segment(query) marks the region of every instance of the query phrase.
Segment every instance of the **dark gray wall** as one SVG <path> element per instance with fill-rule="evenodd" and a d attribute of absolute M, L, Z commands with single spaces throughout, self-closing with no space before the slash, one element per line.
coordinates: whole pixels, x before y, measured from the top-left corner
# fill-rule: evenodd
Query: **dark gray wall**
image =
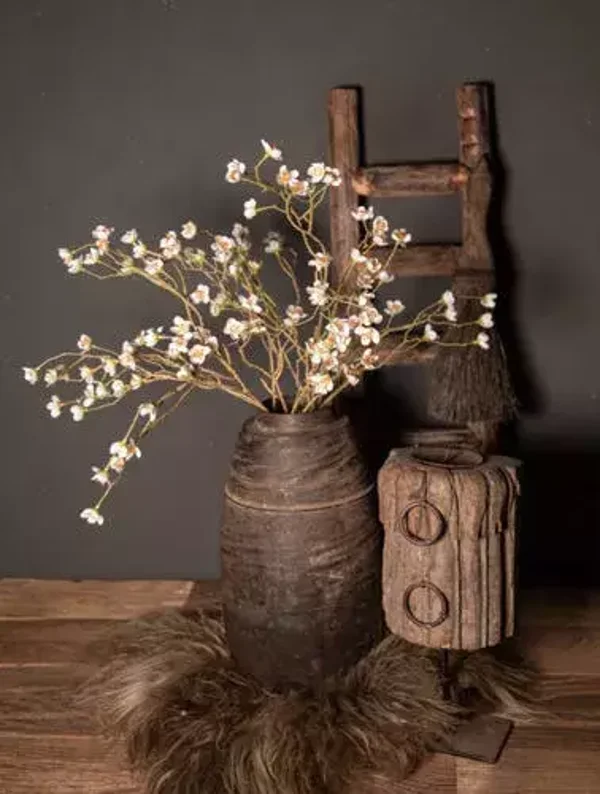
<path fill-rule="evenodd" d="M 370 162 L 455 156 L 453 88 L 464 79 L 487 79 L 495 83 L 500 141 L 508 177 L 504 229 L 519 279 L 515 302 L 523 352 L 538 392 L 536 413 L 523 416 L 518 445 L 527 463 L 524 548 L 528 569 L 546 580 L 590 578 L 598 568 L 598 462 L 600 370 L 598 360 L 600 279 L 597 187 L 600 182 L 600 51 L 597 44 L 599 14 L 596 0 L 384 0 L 325 2 L 149 0 L 3 0 L 0 48 L 3 122 L 1 342 L 2 346 L 2 470 L 0 574 L 24 576 L 203 577 L 217 574 L 220 495 L 231 448 L 246 409 L 219 395 L 200 395 L 146 446 L 143 464 L 134 467 L 110 504 L 111 523 L 98 532 L 81 525 L 76 514 L 96 494 L 88 473 L 126 422 L 127 410 L 112 410 L 80 425 L 45 418 L 43 395 L 22 382 L 19 367 L 69 346 L 82 330 L 114 342 L 171 309 L 160 297 L 123 282 L 104 284 L 66 276 L 54 253 L 58 246 L 85 239 L 92 225 L 105 220 L 119 228 L 136 226 L 148 236 L 195 216 L 208 226 L 229 225 L 239 210 L 239 197 L 222 180 L 223 165 L 233 154 L 248 159 L 261 136 L 282 142 L 291 162 L 305 163 L 326 153 L 326 94 L 332 85 L 361 84 L 365 90 L 367 153 Z M 424 201 L 395 205 L 394 212 L 421 240 L 457 237 L 457 213 L 454 204 Z M 420 377 L 409 373 L 393 376 L 397 389 L 414 396 Z"/>

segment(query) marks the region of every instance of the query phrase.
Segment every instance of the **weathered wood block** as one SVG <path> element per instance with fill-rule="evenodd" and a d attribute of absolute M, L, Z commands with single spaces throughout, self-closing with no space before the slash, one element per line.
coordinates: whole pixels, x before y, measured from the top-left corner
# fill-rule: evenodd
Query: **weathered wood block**
<path fill-rule="evenodd" d="M 518 460 L 496 456 L 484 460 L 475 450 L 425 447 L 393 450 L 379 474 L 380 519 L 385 529 L 383 564 L 383 602 L 387 622 L 391 631 L 412 642 L 432 647 L 473 650 L 497 644 L 514 633 L 515 512 L 519 488 L 517 477 Z"/>

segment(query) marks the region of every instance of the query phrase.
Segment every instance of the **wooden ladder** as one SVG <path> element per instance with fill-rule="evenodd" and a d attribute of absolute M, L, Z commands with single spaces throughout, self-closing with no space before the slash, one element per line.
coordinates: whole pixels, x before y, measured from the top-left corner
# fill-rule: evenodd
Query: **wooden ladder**
<path fill-rule="evenodd" d="M 331 247 L 337 279 L 341 279 L 351 262 L 350 252 L 359 243 L 359 224 L 352 218 L 352 211 L 358 207 L 360 197 L 387 198 L 461 194 L 462 245 L 413 245 L 397 251 L 388 268 L 395 277 L 418 276 L 452 276 L 452 290 L 468 295 L 475 280 L 480 290 L 483 277 L 488 274 L 486 292 L 493 287 L 493 263 L 486 230 L 487 215 L 491 193 L 489 111 L 489 88 L 483 84 L 465 83 L 456 90 L 456 98 L 458 118 L 459 154 L 457 162 L 433 162 L 380 167 L 361 167 L 359 160 L 359 94 L 356 88 L 334 88 L 329 95 L 330 158 L 332 165 L 340 170 L 343 181 L 341 186 L 330 193 Z M 381 354 L 386 365 L 432 361 L 439 347 L 422 345 L 407 351 L 400 351 L 394 333 L 387 337 Z M 383 260 L 387 259 L 389 252 L 383 247 L 375 255 Z"/>

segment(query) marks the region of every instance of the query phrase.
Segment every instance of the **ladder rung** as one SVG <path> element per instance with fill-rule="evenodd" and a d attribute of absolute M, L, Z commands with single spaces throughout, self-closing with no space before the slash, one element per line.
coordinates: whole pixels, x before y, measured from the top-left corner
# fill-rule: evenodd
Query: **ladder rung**
<path fill-rule="evenodd" d="M 393 333 L 384 338 L 376 348 L 382 364 L 386 366 L 406 364 L 418 364 L 430 362 L 435 356 L 437 352 L 437 348 L 433 345 L 421 344 L 417 347 L 409 349 L 402 350 L 400 344 L 399 334 Z"/>
<path fill-rule="evenodd" d="M 387 268 L 395 277 L 434 276 L 452 276 L 456 273 L 458 260 L 462 247 L 458 245 L 417 245 L 402 249 L 398 249 L 390 260 Z M 389 255 L 389 250 L 384 248 L 377 248 L 370 254 L 383 263 L 387 262 Z"/>
<path fill-rule="evenodd" d="M 451 163 L 408 164 L 389 167 L 371 167 L 358 170 L 353 176 L 352 182 L 355 190 L 359 195 L 375 197 L 403 197 L 421 195 L 446 195 L 455 193 L 465 185 L 469 177 L 468 169 L 457 162 Z"/>

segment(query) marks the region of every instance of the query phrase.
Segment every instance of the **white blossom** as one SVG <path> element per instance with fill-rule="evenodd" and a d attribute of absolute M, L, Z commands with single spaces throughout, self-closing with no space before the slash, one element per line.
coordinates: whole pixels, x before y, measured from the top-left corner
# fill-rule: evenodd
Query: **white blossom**
<path fill-rule="evenodd" d="M 152 403 L 142 403 L 139 407 L 138 411 L 140 417 L 147 417 L 149 422 L 155 422 L 157 417 L 157 410 L 156 406 Z"/>
<path fill-rule="evenodd" d="M 355 220 L 365 222 L 372 219 L 374 216 L 374 209 L 372 206 L 368 207 L 360 206 L 356 209 L 351 211 L 351 215 Z"/>
<path fill-rule="evenodd" d="M 477 321 L 480 326 L 487 329 L 494 327 L 494 320 L 492 315 L 490 312 L 486 312 L 479 317 Z"/>
<path fill-rule="evenodd" d="M 250 219 L 254 218 L 257 213 L 257 203 L 255 199 L 251 198 L 244 202 L 244 209 L 243 213 L 245 218 Z"/>
<path fill-rule="evenodd" d="M 109 393 L 107 387 L 102 383 L 97 383 L 95 389 L 95 394 L 98 399 L 106 399 Z"/>
<path fill-rule="evenodd" d="M 166 259 L 172 259 L 179 255 L 181 251 L 181 244 L 177 237 L 177 233 L 174 231 L 168 231 L 164 237 L 160 241 L 159 245 L 162 251 L 162 256 Z"/>
<path fill-rule="evenodd" d="M 387 245 L 387 235 L 389 228 L 389 224 L 386 218 L 382 216 L 376 216 L 373 221 L 372 226 L 372 237 L 374 245 L 383 246 Z"/>
<path fill-rule="evenodd" d="M 120 364 L 125 368 L 134 370 L 136 367 L 136 363 L 134 355 L 135 347 L 129 342 L 125 341 L 122 345 L 122 351 L 118 358 Z"/>
<path fill-rule="evenodd" d="M 338 352 L 335 346 L 335 341 L 333 338 L 327 339 L 327 338 L 316 341 L 311 338 L 306 344 L 306 348 L 311 364 L 315 367 L 325 368 L 327 370 L 332 370 L 337 369 L 339 364 L 338 357 Z"/>
<path fill-rule="evenodd" d="M 490 338 L 488 334 L 484 332 L 480 332 L 477 336 L 475 340 L 475 344 L 481 347 L 482 349 L 487 350 L 489 349 Z"/>
<path fill-rule="evenodd" d="M 156 346 L 160 339 L 159 335 L 162 329 L 156 329 L 150 328 L 142 331 L 135 340 L 136 344 L 151 348 Z"/>
<path fill-rule="evenodd" d="M 392 240 L 402 246 L 405 246 L 412 241 L 412 236 L 407 230 L 403 228 L 394 229 L 391 234 Z"/>
<path fill-rule="evenodd" d="M 314 394 L 317 395 L 327 395 L 333 390 L 334 386 L 332 377 L 326 373 L 315 373 L 308 376 L 308 381 Z"/>
<path fill-rule="evenodd" d="M 374 369 L 378 366 L 379 360 L 378 355 L 370 347 L 363 352 L 361 359 L 361 363 L 365 370 L 370 370 Z"/>
<path fill-rule="evenodd" d="M 483 307 L 492 309 L 495 308 L 497 299 L 497 293 L 488 293 L 481 298 L 480 302 Z"/>
<path fill-rule="evenodd" d="M 102 365 L 103 371 L 111 377 L 113 377 L 116 373 L 117 363 L 118 363 L 116 359 L 109 357 L 103 357 L 102 360 Z"/>
<path fill-rule="evenodd" d="M 277 160 L 281 160 L 282 156 L 282 151 L 265 140 L 261 138 L 261 143 L 264 150 L 266 156 L 272 159 Z"/>
<path fill-rule="evenodd" d="M 446 290 L 441 297 L 441 302 L 445 304 L 448 307 L 454 307 L 456 299 L 454 293 L 450 290 Z"/>
<path fill-rule="evenodd" d="M 283 245 L 283 237 L 279 233 L 275 232 L 269 232 L 265 238 L 264 243 L 264 249 L 266 253 L 277 253 L 281 252 Z"/>
<path fill-rule="evenodd" d="M 308 181 L 304 180 L 295 179 L 290 182 L 289 188 L 291 192 L 295 195 L 300 196 L 307 196 L 310 191 L 310 185 Z"/>
<path fill-rule="evenodd" d="M 432 342 L 438 339 L 438 334 L 429 322 L 425 326 L 423 336 L 426 341 Z"/>
<path fill-rule="evenodd" d="M 94 385 L 88 382 L 84 390 L 84 398 L 82 404 L 84 408 L 88 408 L 92 407 L 95 403 L 96 399 L 96 391 Z"/>
<path fill-rule="evenodd" d="M 44 381 L 47 386 L 54 385 L 58 380 L 58 372 L 55 368 L 51 368 L 46 371 L 44 375 Z"/>
<path fill-rule="evenodd" d="M 241 179 L 246 170 L 246 165 L 242 162 L 236 159 L 234 159 L 228 163 L 227 168 L 225 179 L 230 183 L 238 183 Z"/>
<path fill-rule="evenodd" d="M 302 307 L 298 305 L 288 305 L 286 308 L 286 317 L 283 324 L 289 327 L 297 325 L 300 322 L 307 317 L 307 315 Z"/>
<path fill-rule="evenodd" d="M 132 245 L 136 243 L 138 236 L 137 230 L 134 228 L 124 232 L 120 239 L 122 243 Z"/>
<path fill-rule="evenodd" d="M 187 366 L 183 365 L 177 372 L 176 375 L 177 379 L 182 380 L 189 380 L 192 376 L 191 370 Z"/>
<path fill-rule="evenodd" d="M 99 512 L 96 508 L 86 508 L 81 512 L 80 516 L 83 520 L 92 525 L 96 524 L 100 526 L 104 524 L 104 518 Z"/>
<path fill-rule="evenodd" d="M 93 475 L 91 480 L 105 486 L 110 483 L 110 478 L 108 472 L 104 469 L 98 468 L 100 467 L 92 466 Z"/>
<path fill-rule="evenodd" d="M 309 297 L 309 302 L 315 306 L 322 306 L 326 304 L 328 299 L 327 292 L 329 287 L 329 283 L 319 280 L 315 280 L 313 285 L 306 287 L 306 291 Z"/>
<path fill-rule="evenodd" d="M 379 311 L 373 306 L 369 306 L 364 309 L 360 312 L 359 317 L 361 324 L 365 326 L 374 325 L 380 324 L 383 320 L 383 317 Z"/>
<path fill-rule="evenodd" d="M 77 347 L 84 352 L 88 352 L 92 345 L 92 341 L 91 337 L 86 334 L 82 334 L 79 338 L 77 343 Z"/>
<path fill-rule="evenodd" d="M 360 382 L 360 378 L 353 372 L 349 368 L 345 367 L 344 372 L 347 381 L 350 386 L 356 386 Z"/>
<path fill-rule="evenodd" d="M 211 244 L 211 248 L 214 254 L 215 261 L 222 264 L 227 264 L 231 258 L 235 249 L 235 241 L 233 238 L 223 235 L 215 235 L 214 242 Z"/>
<path fill-rule="evenodd" d="M 351 262 L 354 264 L 366 265 L 368 261 L 368 257 L 361 253 L 361 252 L 357 247 L 351 249 L 350 256 Z"/>
<path fill-rule="evenodd" d="M 108 227 L 104 225 L 97 225 L 92 232 L 92 236 L 95 240 L 100 241 L 108 241 L 111 235 L 114 230 L 112 227 Z"/>
<path fill-rule="evenodd" d="M 288 188 L 298 180 L 299 172 L 295 169 L 289 170 L 286 165 L 281 165 L 278 171 L 276 179 L 277 183 L 283 187 L 288 187 Z"/>
<path fill-rule="evenodd" d="M 68 265 L 67 270 L 69 274 L 77 274 L 83 271 L 83 262 L 81 257 L 74 257 Z M 91 262 L 85 261 L 85 264 L 91 264 Z M 85 257 L 85 260 L 88 260 L 89 255 Z"/>
<path fill-rule="evenodd" d="M 392 317 L 397 315 L 404 311 L 405 307 L 402 301 L 396 299 L 394 300 L 387 300 L 386 303 L 385 313 L 386 313 Z"/>
<path fill-rule="evenodd" d="M 205 345 L 197 344 L 192 347 L 189 351 L 189 356 L 190 362 L 196 366 L 200 366 L 203 365 L 206 359 L 211 352 L 211 347 Z"/>
<path fill-rule="evenodd" d="M 193 221 L 189 220 L 182 225 L 181 230 L 181 235 L 184 239 L 189 240 L 193 239 L 197 233 L 197 226 Z"/>
<path fill-rule="evenodd" d="M 249 248 L 248 240 L 250 232 L 249 228 L 238 222 L 235 222 L 232 228 L 231 236 L 239 248 L 246 250 Z"/>
<path fill-rule="evenodd" d="M 144 257 L 147 251 L 147 247 L 142 241 L 138 240 L 134 245 L 132 249 L 132 255 L 134 259 L 140 259 Z"/>
<path fill-rule="evenodd" d="M 331 261 L 331 257 L 327 254 L 323 252 L 319 252 L 314 255 L 314 257 L 308 261 L 308 266 L 313 267 L 320 271 L 326 270 L 329 265 Z"/>
<path fill-rule="evenodd" d="M 48 410 L 52 418 L 57 418 L 61 415 L 62 409 L 62 405 L 57 395 L 53 395 L 50 400 L 46 405 L 46 409 Z"/>
<path fill-rule="evenodd" d="M 111 384 L 111 390 L 115 397 L 120 398 L 125 394 L 127 390 L 124 382 L 119 379 L 114 379 Z"/>
<path fill-rule="evenodd" d="M 210 304 L 210 314 L 214 317 L 218 317 L 222 312 L 227 302 L 227 298 L 226 294 L 221 292 L 217 294 Z"/>
<path fill-rule="evenodd" d="M 131 377 L 129 382 L 129 386 L 132 390 L 136 390 L 140 388 L 143 384 L 143 380 L 141 376 L 137 373 L 133 373 Z"/>
<path fill-rule="evenodd" d="M 307 170 L 307 174 L 313 184 L 316 184 L 323 181 L 325 177 L 326 173 L 326 167 L 324 163 L 320 162 L 313 162 Z"/>
<path fill-rule="evenodd" d="M 228 318 L 223 329 L 223 333 L 235 341 L 239 340 L 247 333 L 248 325 L 246 322 L 240 321 L 234 318 Z"/>
<path fill-rule="evenodd" d="M 355 330 L 355 334 L 359 337 L 360 341 L 363 346 L 368 346 L 372 344 L 378 344 L 380 340 L 380 334 L 378 330 L 370 326 L 359 325 Z"/>
<path fill-rule="evenodd" d="M 97 263 L 100 258 L 100 253 L 96 247 L 91 247 L 86 254 L 83 261 L 85 265 L 93 265 Z"/>
<path fill-rule="evenodd" d="M 126 459 L 118 456 L 111 456 L 108 463 L 108 467 L 113 471 L 120 473 L 124 468 L 126 464 Z"/>
<path fill-rule="evenodd" d="M 341 186 L 342 181 L 339 169 L 327 166 L 325 168 L 325 174 L 323 178 L 323 182 L 328 185 L 335 187 Z"/>
<path fill-rule="evenodd" d="M 444 314 L 445 318 L 450 322 L 456 322 L 458 317 L 457 312 L 454 306 L 450 305 L 445 309 Z"/>
<path fill-rule="evenodd" d="M 210 301 L 210 288 L 207 286 L 202 284 L 198 284 L 195 289 L 190 295 L 190 298 L 195 305 L 201 304 L 208 304 Z"/>
<path fill-rule="evenodd" d="M 182 337 L 175 337 L 169 344 L 167 350 L 167 357 L 175 359 L 182 355 L 188 354 L 187 340 Z"/>
<path fill-rule="evenodd" d="M 386 270 L 381 270 L 377 275 L 377 279 L 381 284 L 392 283 L 395 279 L 394 275 L 390 273 Z"/>
<path fill-rule="evenodd" d="M 70 407 L 70 411 L 72 415 L 73 421 L 77 422 L 82 421 L 85 415 L 85 410 L 81 405 L 75 404 Z"/>
<path fill-rule="evenodd" d="M 238 299 L 241 307 L 250 313 L 259 314 L 263 314 L 263 309 L 259 302 L 258 297 L 254 294 L 251 293 L 246 296 L 241 294 L 238 295 Z"/>
<path fill-rule="evenodd" d="M 67 265 L 70 263 L 73 257 L 69 249 L 62 247 L 58 249 L 58 255 L 62 262 Z"/>
<path fill-rule="evenodd" d="M 38 379 L 38 373 L 36 369 L 29 367 L 22 367 L 24 380 L 33 385 L 37 383 Z"/>

